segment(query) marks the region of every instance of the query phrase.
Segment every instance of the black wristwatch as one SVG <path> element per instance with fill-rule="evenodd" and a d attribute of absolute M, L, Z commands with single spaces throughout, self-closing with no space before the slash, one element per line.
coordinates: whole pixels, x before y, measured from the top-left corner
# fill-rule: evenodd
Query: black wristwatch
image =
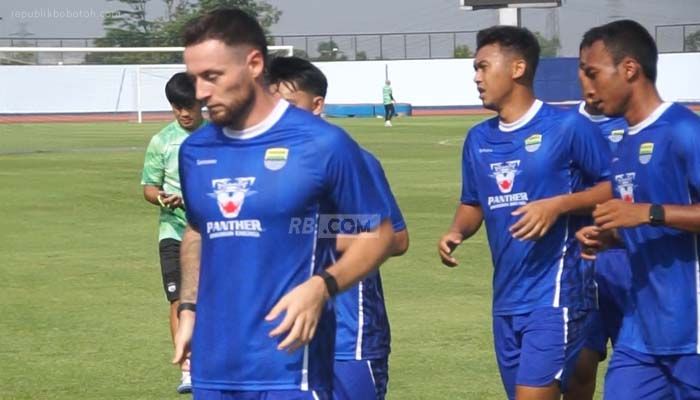
<path fill-rule="evenodd" d="M 662 226 L 665 222 L 665 211 L 662 205 L 658 204 L 651 204 L 649 211 L 649 222 L 651 226 Z"/>
<path fill-rule="evenodd" d="M 322 270 L 315 274 L 323 279 L 330 298 L 334 297 L 338 293 L 339 289 L 336 279 L 330 274 L 326 270 Z"/>
<path fill-rule="evenodd" d="M 180 303 L 177 309 L 177 317 L 179 318 L 181 312 L 185 310 L 190 310 L 188 311 L 196 312 L 196 305 L 195 303 L 187 302 L 182 302 L 184 303 Z"/>

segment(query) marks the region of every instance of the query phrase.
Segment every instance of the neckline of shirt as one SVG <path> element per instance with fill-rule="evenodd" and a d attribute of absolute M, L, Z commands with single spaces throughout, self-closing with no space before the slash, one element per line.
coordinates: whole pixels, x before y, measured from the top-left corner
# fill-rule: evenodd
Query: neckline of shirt
<path fill-rule="evenodd" d="M 248 128 L 241 130 L 235 130 L 225 126 L 222 131 L 226 137 L 239 140 L 246 140 L 254 138 L 263 134 L 273 127 L 281 118 L 290 105 L 285 99 L 279 99 L 279 100 L 270 114 L 257 124 Z"/>
<path fill-rule="evenodd" d="M 642 121 L 635 125 L 628 128 L 628 135 L 634 135 L 638 133 L 642 130 L 646 128 L 658 120 L 663 113 L 672 105 L 672 102 L 662 102 L 649 116 Z"/>
<path fill-rule="evenodd" d="M 608 117 L 603 114 L 593 115 L 589 113 L 585 110 L 585 105 L 586 105 L 585 101 L 581 101 L 579 105 L 579 113 L 587 118 L 592 122 L 598 123 L 607 121 L 611 118 Z"/>
<path fill-rule="evenodd" d="M 503 132 L 511 132 L 517 130 L 521 128 L 531 121 L 541 108 L 543 104 L 542 100 L 536 99 L 526 113 L 517 120 L 511 123 L 505 123 L 499 119 L 499 130 Z"/>

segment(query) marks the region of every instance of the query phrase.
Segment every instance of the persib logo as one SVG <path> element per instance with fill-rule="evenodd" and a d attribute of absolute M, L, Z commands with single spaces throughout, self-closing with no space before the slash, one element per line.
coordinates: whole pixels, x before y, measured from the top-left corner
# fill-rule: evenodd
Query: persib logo
<path fill-rule="evenodd" d="M 525 147 L 526 151 L 530 152 L 534 152 L 538 150 L 540 148 L 542 141 L 542 135 L 538 133 L 535 133 L 527 138 L 525 141 Z"/>
<path fill-rule="evenodd" d="M 230 178 L 216 179 L 212 180 L 213 193 L 208 194 L 217 200 L 218 207 L 224 217 L 229 218 L 237 218 L 243 206 L 246 197 L 256 192 L 249 190 L 255 181 L 255 177 L 244 177 L 242 178 L 236 178 L 232 181 Z"/>
<path fill-rule="evenodd" d="M 653 153 L 654 147 L 654 143 L 652 142 L 645 142 L 647 143 L 642 143 L 639 150 L 639 159 L 640 163 L 645 164 L 649 163 L 651 159 Z"/>

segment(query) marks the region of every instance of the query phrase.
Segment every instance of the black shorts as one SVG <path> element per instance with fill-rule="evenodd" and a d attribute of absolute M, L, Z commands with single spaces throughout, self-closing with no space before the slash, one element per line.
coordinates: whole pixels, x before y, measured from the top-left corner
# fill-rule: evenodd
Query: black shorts
<path fill-rule="evenodd" d="M 180 254 L 180 241 L 173 239 L 164 239 L 159 242 L 159 251 L 163 285 L 166 297 L 171 303 L 179 299 L 181 281 Z"/>

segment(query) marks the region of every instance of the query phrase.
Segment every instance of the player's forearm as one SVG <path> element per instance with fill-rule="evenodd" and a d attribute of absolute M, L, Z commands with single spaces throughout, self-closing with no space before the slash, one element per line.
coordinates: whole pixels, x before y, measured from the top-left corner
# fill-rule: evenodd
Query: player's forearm
<path fill-rule="evenodd" d="M 566 195 L 559 196 L 559 202 L 562 215 L 570 213 L 575 214 L 590 214 L 597 204 L 601 204 L 612 198 L 612 189 L 609 181 L 605 181 L 599 183 L 587 190 Z"/>
<path fill-rule="evenodd" d="M 664 225 L 670 227 L 694 233 L 700 233 L 700 204 L 694 204 L 692 205 L 663 205 L 665 217 L 665 221 Z M 648 217 L 648 211 L 647 213 L 647 219 Z"/>
<path fill-rule="evenodd" d="M 393 233 L 391 222 L 387 219 L 382 222 L 377 229 L 371 232 L 361 234 L 350 243 L 350 245 L 337 262 L 328 268 L 327 272 L 333 276 L 337 282 L 340 292 L 352 286 L 374 270 L 389 256 L 392 249 Z"/>
<path fill-rule="evenodd" d="M 463 239 L 466 239 L 470 237 L 478 231 L 483 221 L 483 212 L 479 206 L 460 204 L 457 209 L 451 226 L 450 231 L 461 234 Z"/>
<path fill-rule="evenodd" d="M 407 228 L 394 233 L 392 241 L 392 248 L 389 256 L 398 256 L 402 255 L 407 251 L 409 244 L 409 238 Z M 336 250 L 340 253 L 344 253 L 357 238 L 355 235 L 338 235 L 336 239 Z"/>
<path fill-rule="evenodd" d="M 201 234 L 188 225 L 183 235 L 180 257 L 181 259 L 181 282 L 180 301 L 183 303 L 196 303 L 199 277 L 201 254 Z"/>
<path fill-rule="evenodd" d="M 158 197 L 160 194 L 161 188 L 157 186 L 149 185 L 143 185 L 143 193 L 145 200 L 154 205 L 161 206 L 160 202 L 158 201 Z"/>

